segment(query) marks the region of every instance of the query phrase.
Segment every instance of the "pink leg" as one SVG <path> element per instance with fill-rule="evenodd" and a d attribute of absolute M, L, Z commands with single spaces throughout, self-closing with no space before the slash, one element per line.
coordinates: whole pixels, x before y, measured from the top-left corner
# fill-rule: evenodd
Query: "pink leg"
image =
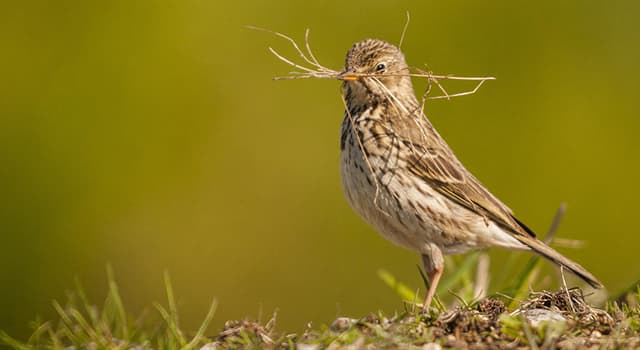
<path fill-rule="evenodd" d="M 427 310 L 429 308 L 436 291 L 437 287 L 437 286 L 442 275 L 444 270 L 443 268 L 440 268 L 435 270 L 432 274 L 428 275 L 430 286 L 425 299 L 423 306 L 423 310 Z"/>
<path fill-rule="evenodd" d="M 444 270 L 444 258 L 440 249 L 432 244 L 429 246 L 430 254 L 422 254 L 423 265 L 430 284 L 423 306 L 423 310 L 427 310 L 429 308 L 434 296 L 436 292 L 437 286 Z"/>

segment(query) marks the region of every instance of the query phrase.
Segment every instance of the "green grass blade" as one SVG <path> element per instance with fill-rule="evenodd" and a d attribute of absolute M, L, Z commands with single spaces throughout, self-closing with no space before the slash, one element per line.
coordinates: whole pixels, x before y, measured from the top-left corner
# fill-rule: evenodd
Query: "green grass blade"
<path fill-rule="evenodd" d="M 379 278 L 389 287 L 396 292 L 396 293 L 401 299 L 409 301 L 413 301 L 415 298 L 415 292 L 408 287 L 404 284 L 400 282 L 388 271 L 380 268 L 377 272 Z"/>
<path fill-rule="evenodd" d="M 180 350 L 185 350 L 194 349 L 201 341 L 204 337 L 204 334 L 214 316 L 218 304 L 216 298 L 212 302 L 207 314 L 204 320 L 193 339 Z"/>
<path fill-rule="evenodd" d="M 35 330 L 29 338 L 27 342 L 28 345 L 35 345 L 36 347 L 41 343 L 41 339 L 49 330 L 51 326 L 51 322 L 45 322 L 37 326 L 35 326 Z"/>
<path fill-rule="evenodd" d="M 439 294 L 453 289 L 457 284 L 463 282 L 466 278 L 468 281 L 472 281 L 473 268 L 476 266 L 479 254 L 480 253 L 475 252 L 466 256 L 459 266 L 454 269 L 454 273 L 443 279 L 439 284 L 437 289 Z"/>
<path fill-rule="evenodd" d="M 530 259 L 524 269 L 520 274 L 516 282 L 509 288 L 502 293 L 512 297 L 513 299 L 508 308 L 515 308 L 522 299 L 528 294 L 529 288 L 533 283 L 539 272 L 542 264 L 540 256 L 536 255 Z M 556 233 L 563 218 L 566 213 L 567 207 L 566 203 L 561 203 L 555 214 L 551 224 L 543 241 L 546 244 L 550 245 Z"/>
<path fill-rule="evenodd" d="M 105 347 L 106 343 L 104 339 L 93 329 L 87 321 L 78 310 L 72 309 L 69 312 L 69 314 L 84 331 L 87 335 L 90 341 L 97 342 L 100 346 Z"/>
<path fill-rule="evenodd" d="M 624 289 L 614 296 L 609 299 L 610 301 L 625 302 L 626 302 L 627 296 L 630 294 L 635 294 L 640 292 L 640 280 L 636 280 L 638 281 L 633 282 L 629 287 Z M 638 295 L 640 301 L 640 294 L 636 294 Z"/>
<path fill-rule="evenodd" d="M 62 331 L 72 343 L 77 344 L 81 344 L 86 338 L 86 336 L 80 332 L 71 331 L 75 328 L 73 322 L 71 318 L 58 302 L 54 300 L 52 303 L 54 308 L 62 321 L 60 325 Z"/>
<path fill-rule="evenodd" d="M 96 329 L 99 327 L 99 316 L 97 312 L 95 307 L 91 305 L 87 297 L 83 287 L 79 279 L 76 276 L 75 281 L 76 292 L 80 300 L 85 311 L 89 316 L 93 328 Z"/>
<path fill-rule="evenodd" d="M 525 267 L 517 278 L 516 283 L 502 293 L 513 298 L 509 306 L 510 309 L 517 307 L 520 300 L 522 300 L 528 295 L 530 286 L 532 285 L 536 278 L 542 265 L 542 261 L 539 256 L 535 256 L 530 259 Z"/>
<path fill-rule="evenodd" d="M 164 307 L 157 303 L 154 303 L 155 308 L 156 308 L 162 317 L 165 321 L 171 333 L 173 339 L 168 337 L 168 341 L 174 340 L 179 346 L 181 348 L 185 346 L 187 342 L 182 333 L 177 327 L 169 311 L 167 311 Z"/>
<path fill-rule="evenodd" d="M 164 274 L 164 280 L 167 296 L 169 307 L 169 312 L 171 317 L 177 328 L 179 328 L 179 321 L 178 317 L 177 306 L 175 300 L 173 289 L 169 273 L 165 269 Z"/>
<path fill-rule="evenodd" d="M 24 344 L 17 340 L 11 337 L 3 331 L 0 331 L 0 344 L 4 343 L 6 345 L 16 350 L 34 350 L 31 346 Z"/>
<path fill-rule="evenodd" d="M 48 332 L 51 343 L 51 348 L 56 350 L 60 349 L 64 349 L 59 335 L 55 332 L 53 330 L 50 326 L 47 330 Z"/>
<path fill-rule="evenodd" d="M 108 264 L 107 269 L 109 292 L 109 296 L 111 300 L 114 304 L 116 308 L 117 314 L 116 325 L 116 330 L 120 332 L 120 337 L 123 339 L 129 340 L 128 323 L 127 318 L 122 300 L 119 291 L 117 284 L 116 284 L 112 267 Z"/>

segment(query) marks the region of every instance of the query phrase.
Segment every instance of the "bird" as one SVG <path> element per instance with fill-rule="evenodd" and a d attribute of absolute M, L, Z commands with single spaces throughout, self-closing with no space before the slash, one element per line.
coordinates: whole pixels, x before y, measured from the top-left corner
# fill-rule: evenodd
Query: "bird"
<path fill-rule="evenodd" d="M 347 52 L 344 69 L 336 76 L 342 83 L 345 110 L 340 133 L 340 174 L 342 189 L 349 204 L 358 215 L 384 237 L 396 245 L 420 254 L 425 273 L 430 282 L 423 305 L 424 310 L 429 308 L 444 270 L 444 256 L 493 247 L 533 252 L 569 270 L 595 288 L 604 286 L 593 274 L 536 238 L 536 234 L 514 215 L 513 211 L 492 194 L 459 160 L 425 115 L 423 105 L 416 97 L 404 55 L 398 47 L 383 40 L 365 39 L 354 44 Z"/>

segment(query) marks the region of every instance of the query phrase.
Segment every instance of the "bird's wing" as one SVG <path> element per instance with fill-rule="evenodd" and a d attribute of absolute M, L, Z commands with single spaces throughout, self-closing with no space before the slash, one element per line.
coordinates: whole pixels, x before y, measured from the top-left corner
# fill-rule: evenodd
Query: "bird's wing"
<path fill-rule="evenodd" d="M 416 133 L 406 134 L 410 137 L 402 138 L 402 128 L 399 136 L 402 144 L 407 147 L 407 160 L 409 169 L 439 192 L 451 200 L 484 217 L 493 221 L 511 234 L 520 242 L 556 264 L 566 267 L 595 288 L 602 288 L 602 283 L 588 271 L 578 264 L 565 257 L 544 243 L 535 238 L 535 234 L 525 225 L 513 216 L 513 212 L 488 191 L 459 161 L 448 146 L 431 125 L 426 122 L 429 139 L 416 142 Z"/>
<path fill-rule="evenodd" d="M 407 161 L 409 169 L 417 176 L 427 182 L 436 190 L 451 200 L 482 216 L 495 222 L 511 233 L 535 237 L 533 231 L 515 218 L 512 211 L 504 204 L 489 192 L 459 161 L 446 143 L 428 122 L 423 123 L 421 132 L 426 134 L 420 135 L 415 128 L 411 131 L 401 129 L 399 135 L 401 141 L 407 148 Z"/>

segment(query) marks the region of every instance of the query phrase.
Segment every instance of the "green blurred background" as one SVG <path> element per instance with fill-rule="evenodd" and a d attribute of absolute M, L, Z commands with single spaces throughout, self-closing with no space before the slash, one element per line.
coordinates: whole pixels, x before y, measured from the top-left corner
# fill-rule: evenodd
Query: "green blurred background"
<path fill-rule="evenodd" d="M 284 2 L 183 0 L 179 1 L 39 1 L 5 2 L 0 6 L 0 328 L 18 337 L 28 334 L 28 320 L 52 316 L 51 299 L 63 299 L 77 275 L 94 301 L 100 301 L 106 291 L 105 265 L 111 262 L 127 306 L 133 313 L 164 299 L 163 270 L 171 273 L 186 329 L 195 329 L 214 295 L 221 301 L 214 327 L 231 318 L 268 316 L 278 307 L 280 328 L 299 332 L 307 322 L 328 323 L 337 315 L 359 316 L 378 309 L 389 311 L 403 307 L 396 295 L 379 281 L 375 272 L 383 267 L 414 287 L 420 285 L 415 266 L 419 258 L 384 241 L 351 211 L 342 196 L 338 174 L 338 133 L 343 111 L 337 81 L 324 80 L 273 82 L 271 78 L 291 71 L 266 51 L 269 45 L 294 58 L 286 42 L 270 34 L 248 30 L 246 24 L 282 31 L 300 39 L 308 26 L 318 59 L 328 67 L 341 68 L 345 51 L 356 41 L 370 36 L 398 42 L 408 9 L 413 17 L 403 46 L 410 65 L 428 64 L 437 73 L 497 76 L 473 96 L 427 103 L 427 114 L 470 170 L 538 232 L 544 232 L 559 203 L 566 200 L 570 209 L 558 235 L 587 242 L 582 250 L 560 250 L 584 264 L 614 292 L 639 278 L 637 212 L 640 132 L 640 3 L 633 1 L 499 2 L 455 1 Z M 510 254 L 494 251 L 494 287 L 507 278 L 496 265 Z"/>

